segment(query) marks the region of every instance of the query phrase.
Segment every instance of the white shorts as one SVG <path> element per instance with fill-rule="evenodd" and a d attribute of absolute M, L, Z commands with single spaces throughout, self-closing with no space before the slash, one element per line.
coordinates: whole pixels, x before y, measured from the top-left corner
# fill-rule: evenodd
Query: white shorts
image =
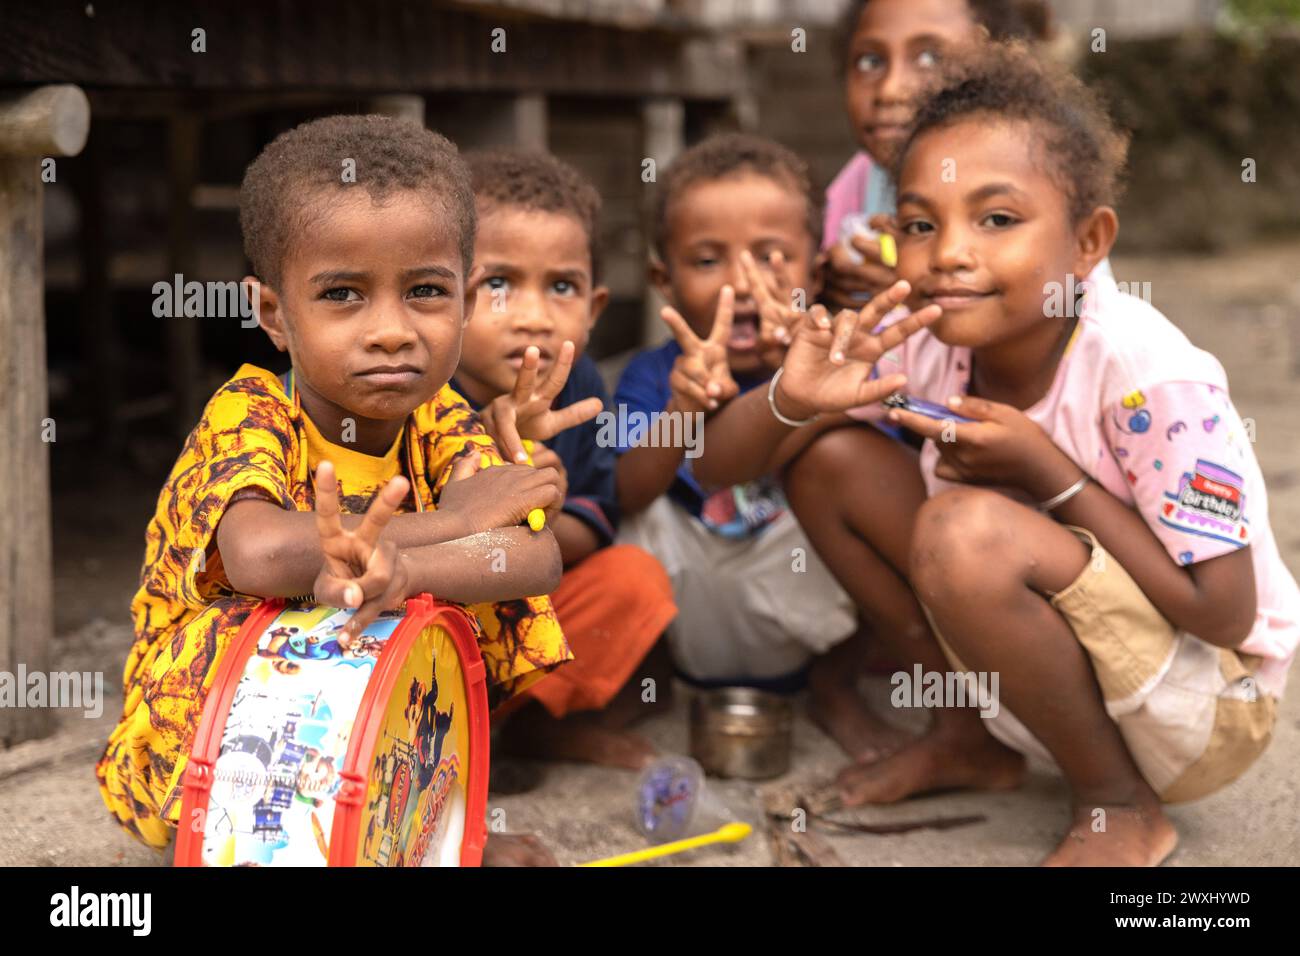
<path fill-rule="evenodd" d="M 794 516 L 788 510 L 757 535 L 746 539 L 728 539 L 711 532 L 702 522 L 664 495 L 641 513 L 623 519 L 618 541 L 638 545 L 659 559 L 671 579 L 679 612 L 667 635 L 677 667 L 689 677 L 704 680 L 763 679 L 784 677 L 805 667 L 812 658 L 850 636 L 856 630 L 857 614 L 854 604 L 816 554 Z"/>

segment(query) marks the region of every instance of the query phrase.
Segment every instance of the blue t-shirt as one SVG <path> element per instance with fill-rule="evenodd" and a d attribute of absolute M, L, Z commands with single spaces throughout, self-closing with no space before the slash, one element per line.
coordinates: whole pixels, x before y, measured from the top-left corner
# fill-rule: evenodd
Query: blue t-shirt
<path fill-rule="evenodd" d="M 618 511 L 615 484 L 615 450 L 612 446 L 602 447 L 597 440 L 599 425 L 595 418 L 561 432 L 545 443 L 559 456 L 567 472 L 568 490 L 562 510 L 584 521 L 597 535 L 600 548 L 612 543 L 618 523 Z M 610 403 L 603 381 L 594 363 L 585 353 L 577 358 L 566 384 L 553 403 L 556 410 L 593 396 L 599 398 L 607 411 Z M 454 377 L 449 384 L 477 411 L 482 408 L 459 387 Z"/>
<path fill-rule="evenodd" d="M 777 476 L 767 476 L 723 489 L 710 491 L 701 486 L 692 472 L 692 458 L 685 456 L 667 493 L 669 497 L 719 535 L 731 538 L 743 538 L 759 532 L 784 512 L 786 504 Z M 618 418 L 630 423 L 618 429 L 618 455 L 635 446 L 649 425 L 639 425 L 638 421 L 651 421 L 667 407 L 671 394 L 669 383 L 673 365 L 682 352 L 677 342 L 671 340 L 662 346 L 641 352 L 629 362 L 616 386 L 613 409 Z M 766 383 L 769 376 L 736 379 L 742 393 Z"/>

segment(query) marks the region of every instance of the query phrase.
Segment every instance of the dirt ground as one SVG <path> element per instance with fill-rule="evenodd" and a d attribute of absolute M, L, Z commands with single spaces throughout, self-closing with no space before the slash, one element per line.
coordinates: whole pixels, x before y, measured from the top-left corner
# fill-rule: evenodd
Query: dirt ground
<path fill-rule="evenodd" d="M 104 671 L 107 700 L 97 721 L 64 711 L 58 735 L 0 752 L 0 865 L 156 865 L 161 857 L 136 843 L 111 822 L 98 794 L 91 768 L 121 708 L 120 672 L 131 634 L 126 610 L 138 572 L 144 528 L 156 490 L 113 476 L 110 470 L 103 478 L 56 493 L 56 668 Z M 1300 241 L 1245 249 L 1220 257 L 1115 258 L 1118 279 L 1150 283 L 1151 299 L 1199 345 L 1217 354 L 1229 372 L 1233 396 L 1243 416 L 1256 420 L 1257 451 L 1268 482 L 1272 525 L 1291 568 L 1300 569 L 1300 353 Z M 864 822 L 896 822 L 936 816 L 984 815 L 984 822 L 946 831 L 925 830 L 890 836 L 828 836 L 830 844 L 852 865 L 1029 865 L 1050 851 L 1067 820 L 1063 782 L 1047 768 L 1036 768 L 1025 787 L 1015 793 L 941 795 L 884 808 L 865 808 L 850 815 Z M 1293 692 L 1283 703 L 1273 745 L 1241 780 L 1207 800 L 1170 809 L 1182 841 L 1168 865 L 1293 865 L 1299 861 L 1300 694 Z M 542 837 L 565 865 L 643 846 L 633 824 L 632 773 L 557 763 L 544 767 L 541 786 L 526 794 L 490 797 L 489 806 L 511 831 L 534 831 Z M 843 760 L 834 744 L 800 715 L 790 779 L 802 781 L 828 776 Z M 736 847 L 707 849 L 670 861 L 677 865 L 768 865 L 768 846 L 756 835 Z M 686 695 L 678 694 L 671 712 L 648 721 L 644 732 L 665 752 L 687 751 Z M 713 780 L 709 787 L 738 819 L 759 823 L 757 785 Z M 889 709 L 886 678 L 871 678 L 862 689 L 886 718 L 914 728 L 922 715 Z"/>

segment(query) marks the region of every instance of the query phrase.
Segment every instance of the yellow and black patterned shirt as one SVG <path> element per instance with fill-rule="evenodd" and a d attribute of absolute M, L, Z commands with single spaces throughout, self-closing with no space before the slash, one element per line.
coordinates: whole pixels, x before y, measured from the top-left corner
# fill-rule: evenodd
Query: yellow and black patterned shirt
<path fill-rule="evenodd" d="M 340 486 L 340 506 L 345 513 L 362 513 L 390 477 L 405 470 L 413 483 L 403 510 L 434 509 L 456 459 L 469 454 L 489 454 L 495 464 L 503 461 L 469 405 L 449 385 L 410 415 L 405 428 L 386 455 L 373 457 L 326 441 L 273 373 L 246 363 L 210 400 L 164 485 L 146 535 L 146 553 L 138 591 L 131 605 L 136 637 L 125 666 L 125 710 L 96 769 L 103 798 L 120 823 L 150 845 L 165 846 L 180 815 L 179 787 L 217 661 L 260 599 L 232 591 L 216 547 L 216 527 L 235 496 L 252 490 L 287 509 L 307 511 L 315 507 L 311 473 L 325 455 L 335 464 Z M 480 626 L 479 640 L 493 704 L 515 695 L 571 656 L 548 597 L 531 597 L 470 607 Z"/>

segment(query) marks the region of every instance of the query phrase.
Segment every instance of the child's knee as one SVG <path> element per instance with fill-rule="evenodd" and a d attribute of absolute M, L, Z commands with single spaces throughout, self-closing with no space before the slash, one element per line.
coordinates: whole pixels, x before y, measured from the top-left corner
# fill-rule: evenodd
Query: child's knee
<path fill-rule="evenodd" d="M 993 491 L 973 488 L 962 488 L 948 491 L 927 500 L 918 512 L 910 555 L 910 573 L 913 585 L 927 602 L 944 595 L 978 593 L 989 587 L 991 578 L 1008 577 L 1017 573 L 1017 563 L 1009 560 L 1006 552 L 1014 544 L 1007 499 Z"/>
<path fill-rule="evenodd" d="M 793 503 L 800 500 L 825 501 L 829 490 L 843 487 L 840 480 L 852 466 L 855 450 L 850 429 L 836 429 L 818 437 L 792 461 L 785 471 L 783 483 L 788 497 Z"/>

